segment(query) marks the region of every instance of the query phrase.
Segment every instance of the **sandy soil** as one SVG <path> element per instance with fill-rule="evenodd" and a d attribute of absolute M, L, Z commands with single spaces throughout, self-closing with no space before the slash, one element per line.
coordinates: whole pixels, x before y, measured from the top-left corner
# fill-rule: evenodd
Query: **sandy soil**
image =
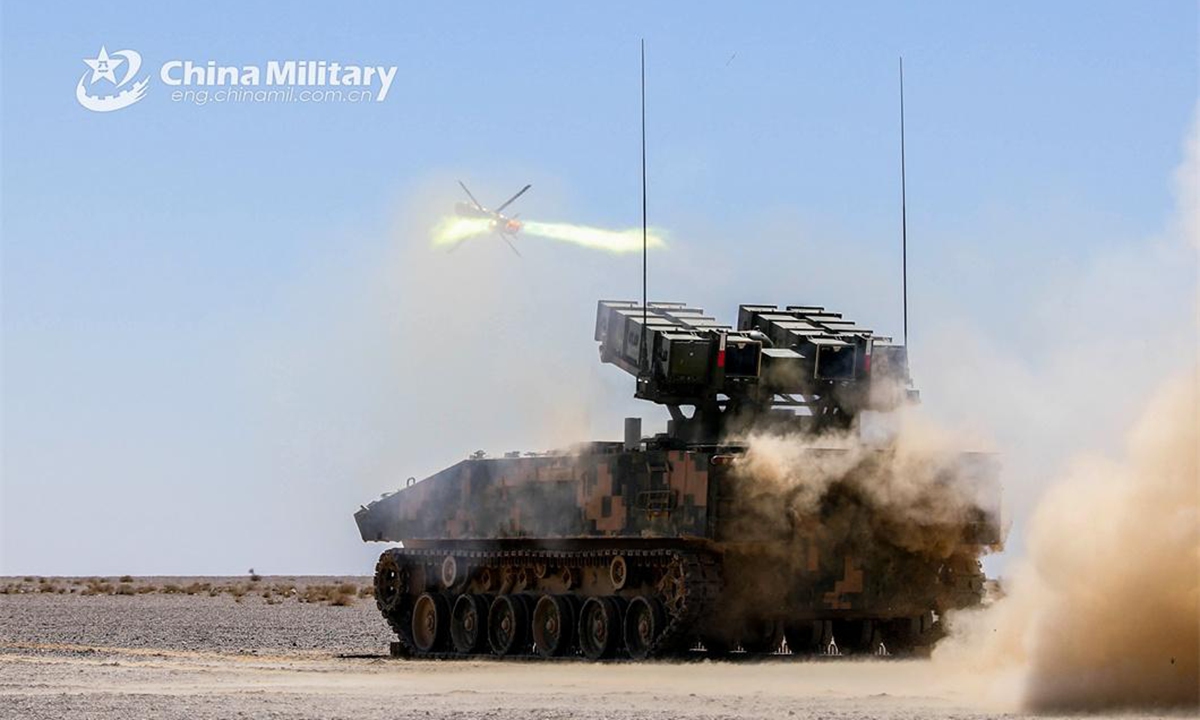
<path fill-rule="evenodd" d="M 270 605 L 259 596 L 153 594 L 103 595 L 23 593 L 0 596 L 0 717 L 333 718 L 430 718 L 453 717 L 514 718 L 965 718 L 1005 716 L 1002 699 L 984 700 L 927 661 L 794 661 L 609 664 L 477 661 L 464 662 L 404 661 L 385 657 L 389 634 L 368 597 L 344 607 L 287 600 Z"/>

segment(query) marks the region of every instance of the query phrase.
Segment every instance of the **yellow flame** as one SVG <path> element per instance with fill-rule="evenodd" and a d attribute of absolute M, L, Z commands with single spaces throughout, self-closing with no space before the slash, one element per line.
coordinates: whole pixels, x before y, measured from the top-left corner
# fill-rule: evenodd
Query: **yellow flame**
<path fill-rule="evenodd" d="M 520 236 L 536 236 L 585 248 L 617 254 L 641 252 L 642 247 L 642 229 L 630 229 L 617 231 L 575 224 L 527 221 L 520 232 Z M 432 230 L 432 246 L 437 247 L 452 247 L 470 238 L 487 234 L 493 230 L 493 221 L 488 218 L 471 218 L 450 216 L 442 218 Z M 660 248 L 666 245 L 662 232 L 651 228 L 646 235 L 646 248 Z"/>
<path fill-rule="evenodd" d="M 469 238 L 487 233 L 491 230 L 491 220 L 486 218 L 471 218 L 452 216 L 442 218 L 432 230 L 432 243 L 434 247 L 453 246 Z"/>
<path fill-rule="evenodd" d="M 618 254 L 641 252 L 643 239 L 641 228 L 616 231 L 587 226 L 562 223 L 546 223 L 530 221 L 524 224 L 523 231 L 527 234 L 576 245 L 581 247 Z M 657 248 L 665 246 L 665 242 L 659 231 L 650 229 L 646 237 L 646 247 Z"/>

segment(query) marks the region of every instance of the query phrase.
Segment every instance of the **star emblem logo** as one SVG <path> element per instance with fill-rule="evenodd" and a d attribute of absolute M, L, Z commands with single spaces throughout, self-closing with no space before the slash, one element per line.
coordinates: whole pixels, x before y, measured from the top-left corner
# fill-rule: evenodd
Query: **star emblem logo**
<path fill-rule="evenodd" d="M 117 84 L 117 80 L 113 71 L 125 60 L 121 57 L 111 58 L 103 44 L 96 59 L 86 59 L 82 60 L 92 69 L 90 84 L 94 84 L 100 79 L 105 79 L 114 84 Z"/>
<path fill-rule="evenodd" d="M 149 74 L 137 80 L 142 63 L 141 55 L 137 51 L 130 49 L 117 50 L 111 53 L 102 44 L 97 57 L 82 60 L 90 68 L 81 74 L 76 87 L 76 99 L 83 107 L 94 112 L 109 112 L 130 106 L 143 98 L 150 80 Z M 109 83 L 91 95 L 88 89 L 102 79 Z M 115 72 L 119 69 L 123 72 L 120 76 Z"/>

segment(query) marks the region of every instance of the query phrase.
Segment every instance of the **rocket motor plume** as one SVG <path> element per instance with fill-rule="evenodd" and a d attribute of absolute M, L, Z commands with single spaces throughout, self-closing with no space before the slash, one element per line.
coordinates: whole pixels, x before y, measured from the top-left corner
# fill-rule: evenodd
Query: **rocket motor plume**
<path fill-rule="evenodd" d="M 491 229 L 491 220 L 484 218 L 444 217 L 432 229 L 432 243 L 434 247 L 451 247 L 467 239 L 488 233 Z"/>
<path fill-rule="evenodd" d="M 523 223 L 522 235 L 533 236 L 586 248 L 614 254 L 636 253 L 642 250 L 642 229 L 630 229 L 617 231 L 576 224 L 527 221 Z M 492 231 L 492 219 L 482 218 L 444 217 L 432 230 L 432 245 L 436 248 L 453 246 L 468 239 L 485 235 Z M 646 236 L 646 248 L 660 248 L 666 246 L 661 232 L 651 229 Z"/>
<path fill-rule="evenodd" d="M 524 224 L 524 231 L 529 234 L 590 249 L 599 250 L 617 254 L 639 252 L 642 248 L 642 229 L 631 229 L 616 231 L 581 225 L 562 223 L 546 223 L 530 221 Z M 648 230 L 646 237 L 646 247 L 651 248 L 663 247 L 665 243 L 658 231 Z"/>

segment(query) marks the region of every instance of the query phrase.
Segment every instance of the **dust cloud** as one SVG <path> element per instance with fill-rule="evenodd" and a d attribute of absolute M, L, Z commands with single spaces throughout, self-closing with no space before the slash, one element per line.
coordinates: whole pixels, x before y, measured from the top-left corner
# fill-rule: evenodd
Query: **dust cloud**
<path fill-rule="evenodd" d="M 930 676 L 987 705 L 1038 712 L 1197 708 L 1200 699 L 1200 364 L 1191 372 L 1164 383 L 1129 429 L 1119 459 L 1083 455 L 1045 492 L 1028 526 L 1025 557 L 1005 585 L 1006 594 L 975 609 L 951 612 L 946 619 L 951 634 L 935 648 Z M 961 542 L 982 509 L 993 519 L 999 508 L 978 477 L 958 466 L 959 451 L 974 441 L 934 424 L 916 407 L 889 414 L 894 426 L 886 441 L 865 442 L 852 432 L 811 437 L 752 433 L 734 472 L 747 481 L 737 500 L 742 533 L 775 534 L 799 523 L 810 532 L 833 533 L 833 541 L 866 554 L 899 548 L 926 558 L 972 563 Z"/>
<path fill-rule="evenodd" d="M 887 427 L 864 436 L 859 427 L 817 434 L 789 431 L 755 430 L 730 440 L 746 449 L 734 462 L 726 486 L 729 506 L 722 514 L 725 532 L 738 539 L 737 560 L 726 562 L 726 592 L 722 623 L 734 634 L 752 632 L 755 616 L 763 607 L 786 606 L 796 591 L 797 580 L 828 590 L 838 578 L 869 577 L 868 595 L 895 598 L 893 609 L 910 608 L 914 618 L 937 601 L 959 606 L 977 603 L 984 581 L 978 558 L 1001 545 L 997 468 L 992 454 L 962 452 L 968 441 L 928 421 L 917 407 L 909 406 L 874 418 Z M 906 620 L 880 623 L 888 641 L 931 643 L 937 636 L 912 637 Z M 837 642 L 848 645 L 860 641 L 848 627 Z"/>
<path fill-rule="evenodd" d="M 1034 354 L 971 324 L 953 324 L 924 344 L 929 361 L 917 364 L 925 374 L 929 414 L 995 439 L 1002 464 L 1007 517 L 1017 520 L 1007 545 L 1018 547 L 1018 557 L 1007 562 L 1002 596 L 978 609 L 947 614 L 950 635 L 936 646 L 925 682 L 995 709 L 1050 712 L 1196 709 L 1200 704 L 1200 402 L 1198 395 L 1196 250 L 1200 250 L 1200 123 L 1194 121 L 1174 180 L 1178 204 L 1161 233 L 1099 250 L 1085 265 L 1055 278 L 1052 288 L 1027 308 L 1014 306 L 1012 327 L 1031 320 L 1041 339 Z M 754 440 L 754 471 L 771 481 L 756 501 L 768 520 L 788 514 L 768 501 L 803 477 L 804 485 L 788 497 L 793 507 L 812 508 L 856 462 L 853 456 L 813 459 L 803 444 L 765 435 Z M 911 518 L 955 512 L 965 498 L 953 493 L 929 505 L 920 500 L 930 477 L 918 464 L 914 482 L 868 484 L 875 504 Z M 971 419 L 986 416 L 990 421 L 976 426 Z"/>
<path fill-rule="evenodd" d="M 1090 282 L 1072 286 L 1064 277 L 1061 306 L 1082 307 L 1110 326 L 1127 326 L 1112 304 L 1136 297 L 1141 315 L 1149 301 L 1164 322 L 1133 325 L 1126 350 L 1105 354 L 1079 342 L 1053 350 L 1061 357 L 1058 388 L 1045 385 L 1036 406 L 1020 390 L 1007 406 L 1029 420 L 1022 430 L 1027 442 L 1006 451 L 1006 463 L 1021 468 L 1005 486 L 1037 498 L 1030 511 L 1023 555 L 1004 583 L 1008 595 L 986 610 L 949 615 L 951 635 L 934 650 L 935 666 L 970 671 L 985 696 L 1018 700 L 1027 710 L 1046 711 L 1195 708 L 1200 704 L 1200 466 L 1200 364 L 1196 363 L 1197 333 L 1196 296 L 1196 250 L 1200 250 L 1200 112 L 1196 113 L 1186 142 L 1184 159 L 1174 177 L 1178 205 L 1162 237 L 1150 238 L 1135 254 L 1132 247 L 1099 256 Z M 1030 484 L 1046 457 L 1032 448 L 1056 444 L 1070 450 L 1070 461 L 1045 481 L 1039 498 Z M 1020 378 L 999 368 L 990 384 L 1011 389 L 1021 388 Z M 1113 440 L 1106 428 L 1124 417 Z M 1191 274 L 1186 289 L 1180 287 L 1181 269 Z M 1137 407 L 1128 401 L 1139 389 L 1143 398 Z M 1084 321 L 1076 334 L 1094 330 Z"/>
<path fill-rule="evenodd" d="M 1094 458 L 1078 459 L 1066 477 L 1048 491 L 1031 520 L 1026 561 L 1011 581 L 1007 596 L 985 611 L 950 616 L 952 636 L 935 651 L 935 661 L 973 667 L 1018 691 L 1028 709 L 1043 711 L 1196 707 L 1200 700 L 1200 488 L 1197 375 L 1179 377 L 1164 385 L 1128 434 L 1123 458 L 1117 461 Z"/>
<path fill-rule="evenodd" d="M 962 453 L 963 448 L 978 447 L 978 439 L 961 436 L 932 422 L 916 405 L 874 416 L 875 437 L 864 437 L 857 426 L 852 430 L 811 435 L 788 433 L 750 433 L 741 440 L 747 451 L 735 464 L 735 475 L 747 481 L 739 484 L 738 517 L 744 520 L 743 532 L 753 532 L 752 527 L 769 527 L 789 523 L 812 524 L 823 511 L 820 523 L 826 527 L 840 524 L 828 514 L 831 504 L 855 515 L 845 523 L 847 532 L 867 533 L 874 541 L 932 558 L 947 558 L 957 552 L 973 526 L 986 522 L 999 523 L 999 486 L 988 482 L 995 458 L 982 454 Z M 830 503 L 838 498 L 852 500 L 845 503 Z"/>

